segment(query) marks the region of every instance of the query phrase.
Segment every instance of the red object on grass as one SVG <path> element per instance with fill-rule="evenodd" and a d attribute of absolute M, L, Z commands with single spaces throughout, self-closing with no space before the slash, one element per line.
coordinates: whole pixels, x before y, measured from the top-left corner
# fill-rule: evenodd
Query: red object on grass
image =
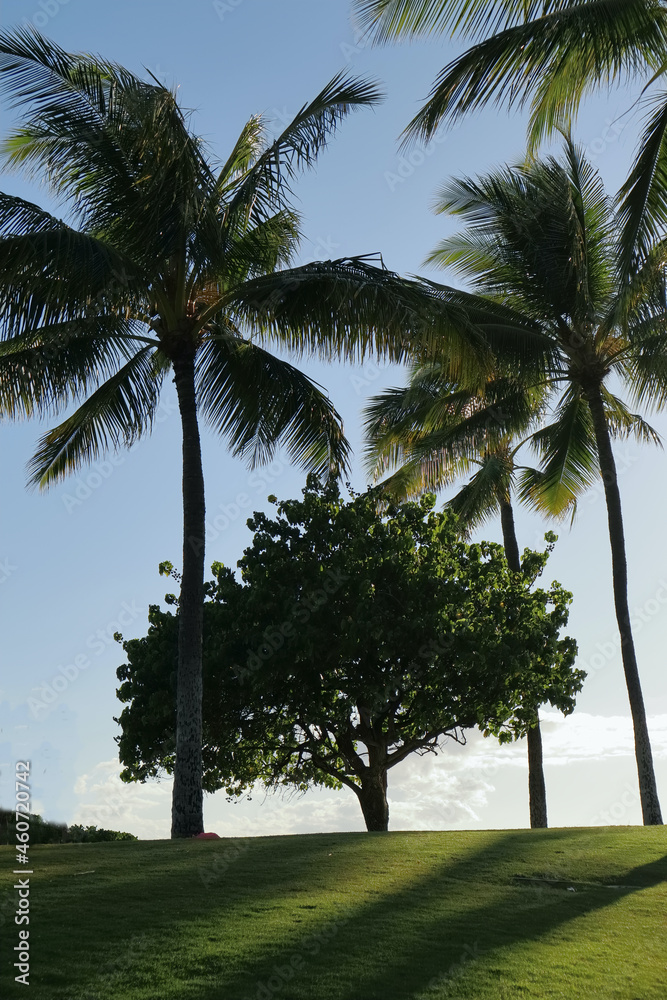
<path fill-rule="evenodd" d="M 221 839 L 217 833 L 210 832 L 208 833 L 202 833 L 195 835 L 195 839 Z"/>

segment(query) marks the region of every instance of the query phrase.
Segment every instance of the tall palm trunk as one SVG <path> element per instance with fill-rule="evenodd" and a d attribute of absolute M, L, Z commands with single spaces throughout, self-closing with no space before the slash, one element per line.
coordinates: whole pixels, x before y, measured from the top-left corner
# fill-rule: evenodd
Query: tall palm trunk
<path fill-rule="evenodd" d="M 535 714 L 535 725 L 529 729 L 527 734 L 528 752 L 528 773 L 530 824 L 532 828 L 544 828 L 548 826 L 547 813 L 546 788 L 543 767 L 542 739 L 538 713 L 536 709 Z M 501 521 L 505 553 L 509 567 L 514 572 L 521 572 L 521 563 L 511 502 L 507 499 L 501 502 Z"/>
<path fill-rule="evenodd" d="M 607 507 L 612 564 L 613 586 L 616 615 L 621 641 L 621 653 L 633 722 L 635 746 L 643 820 L 644 825 L 661 825 L 662 820 L 653 763 L 652 754 L 631 626 L 628 599 L 628 579 L 622 511 L 615 464 L 604 406 L 599 384 L 595 384 L 587 390 L 586 395 L 593 422 Z"/>
<path fill-rule="evenodd" d="M 202 752 L 202 659 L 204 572 L 205 496 L 195 390 L 194 354 L 174 360 L 174 372 L 183 432 L 183 561 L 179 608 L 176 758 L 174 772 L 171 838 L 190 837 L 203 831 Z"/>

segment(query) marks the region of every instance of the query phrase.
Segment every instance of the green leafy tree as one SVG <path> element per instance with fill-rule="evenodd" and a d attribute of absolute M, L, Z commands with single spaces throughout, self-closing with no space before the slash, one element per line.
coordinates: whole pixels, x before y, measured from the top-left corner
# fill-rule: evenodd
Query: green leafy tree
<path fill-rule="evenodd" d="M 70 55 L 32 29 L 0 34 L 0 81 L 21 115 L 2 147 L 7 165 L 44 182 L 69 213 L 67 222 L 20 198 L 0 193 L 0 412 L 10 417 L 59 412 L 74 402 L 78 407 L 42 438 L 31 464 L 31 482 L 44 488 L 108 449 L 128 446 L 150 431 L 164 380 L 174 376 L 183 431 L 183 555 L 180 610 L 177 749 L 171 835 L 188 836 L 202 831 L 201 746 L 201 664 L 205 499 L 200 444 L 200 418 L 229 442 L 234 453 L 254 464 L 269 459 L 280 444 L 305 469 L 335 475 L 346 467 L 349 451 L 338 415 L 326 395 L 295 366 L 271 353 L 272 346 L 329 358 L 362 358 L 370 349 L 400 359 L 405 339 L 420 326 L 415 313 L 424 293 L 362 257 L 290 267 L 299 244 L 301 223 L 290 202 L 291 186 L 299 171 L 311 166 L 344 117 L 355 108 L 373 107 L 381 97 L 375 85 L 338 75 L 272 140 L 261 115 L 250 118 L 225 162 L 216 163 L 178 105 L 175 94 L 156 82 L 144 82 L 118 65 L 84 54 Z"/>
<path fill-rule="evenodd" d="M 458 515 L 461 527 L 466 535 L 480 527 L 493 516 L 500 515 L 505 554 L 510 570 L 521 573 L 522 565 L 514 521 L 513 502 L 518 471 L 517 454 L 525 443 L 524 435 L 534 426 L 542 410 L 540 395 L 508 378 L 491 379 L 478 393 L 466 391 L 445 379 L 439 365 L 414 366 L 407 387 L 400 389 L 389 389 L 372 399 L 366 410 L 367 452 L 369 469 L 377 479 L 391 466 L 399 468 L 381 484 L 384 491 L 397 498 L 416 496 L 447 486 L 463 476 L 471 478 L 446 505 Z M 533 724 L 527 731 L 529 806 L 531 828 L 547 826 L 547 804 L 541 732 L 538 714 L 535 710 Z M 509 424 L 514 428 L 514 434 L 506 432 Z"/>
<path fill-rule="evenodd" d="M 487 299 L 500 300 L 517 314 L 516 337 L 521 321 L 534 329 L 525 335 L 525 358 L 534 350 L 533 367 L 523 368 L 528 384 L 547 393 L 554 413 L 532 439 L 543 462 L 539 472 L 524 472 L 519 489 L 520 499 L 542 513 L 559 516 L 572 506 L 579 494 L 602 478 L 607 506 L 615 604 L 624 670 L 632 714 L 643 817 L 646 824 L 662 823 L 644 705 L 628 608 L 628 576 L 621 503 L 611 439 L 634 434 L 640 441 L 657 442 L 658 436 L 640 415 L 633 413 L 615 392 L 620 385 L 634 403 L 665 404 L 666 388 L 664 247 L 658 246 L 631 280 L 619 278 L 623 248 L 620 236 L 621 220 L 605 194 L 601 179 L 568 139 L 563 160 L 532 161 L 477 179 L 464 178 L 447 183 L 440 197 L 440 211 L 463 217 L 469 228 L 441 242 L 429 260 L 451 268 L 475 283 L 480 293 L 468 293 L 474 309 Z"/>
<path fill-rule="evenodd" d="M 67 842 L 84 843 L 111 842 L 122 841 L 136 841 L 139 839 L 135 835 L 125 832 L 109 830 L 92 825 L 85 827 L 80 824 L 73 824 L 67 828 L 66 838 Z"/>
<path fill-rule="evenodd" d="M 570 713 L 584 674 L 572 668 L 577 649 L 573 639 L 559 637 L 571 598 L 556 582 L 548 590 L 532 588 L 546 561 L 546 553 L 526 553 L 523 575 L 510 572 L 500 545 L 466 545 L 451 514 L 434 513 L 435 496 L 426 496 L 418 503 L 386 504 L 377 488 L 344 503 L 335 484 L 321 486 L 311 478 L 302 499 L 279 503 L 275 520 L 258 513 L 248 523 L 255 537 L 239 563 L 243 584 L 218 563 L 205 607 L 204 697 L 206 782 L 209 789 L 224 787 L 237 794 L 257 780 L 270 787 L 346 786 L 357 795 L 368 830 L 388 829 L 387 778 L 389 770 L 412 754 L 435 751 L 445 738 L 465 740 L 464 732 L 476 726 L 504 742 L 526 733 L 533 715 L 523 707 L 545 700 Z M 129 661 L 119 669 L 119 699 L 128 704 L 121 714 L 120 755 L 126 780 L 142 780 L 173 768 L 174 687 L 166 682 L 175 674 L 177 616 L 153 608 L 148 636 L 123 644 Z"/>
<path fill-rule="evenodd" d="M 662 0 L 569 0 L 490 0 L 353 0 L 353 8 L 361 25 L 376 42 L 446 33 L 474 42 L 469 49 L 446 65 L 437 77 L 427 102 L 406 128 L 405 139 L 430 139 L 441 124 L 450 124 L 470 112 L 491 104 L 512 109 L 530 108 L 528 136 L 531 151 L 557 129 L 569 129 L 584 97 L 590 93 L 635 81 L 645 81 L 648 93 L 642 100 L 647 115 L 634 167 L 622 191 L 622 265 L 628 274 L 637 255 L 645 257 L 656 238 L 663 238 L 667 219 L 667 94 L 663 88 L 667 63 L 667 4 Z"/>

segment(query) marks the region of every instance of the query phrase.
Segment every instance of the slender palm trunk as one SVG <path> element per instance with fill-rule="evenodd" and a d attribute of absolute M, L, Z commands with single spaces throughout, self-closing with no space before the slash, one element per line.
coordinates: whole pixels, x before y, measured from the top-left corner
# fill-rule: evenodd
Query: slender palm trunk
<path fill-rule="evenodd" d="M 507 561 L 509 568 L 514 572 L 521 572 L 521 562 L 520 555 L 516 533 L 512 506 L 510 500 L 501 501 L 501 522 L 504 548 Z"/>
<path fill-rule="evenodd" d="M 628 580 L 624 533 L 620 495 L 610 436 L 599 384 L 587 389 L 586 396 L 592 416 L 607 507 L 612 564 L 613 586 L 616 615 L 621 641 L 621 653 L 633 722 L 640 795 L 644 825 L 661 825 L 662 821 L 645 710 L 630 620 L 628 601 Z"/>
<path fill-rule="evenodd" d="M 203 832 L 202 751 L 202 661 L 205 508 L 204 485 L 195 391 L 194 357 L 185 357 L 174 362 L 175 381 L 183 430 L 183 560 L 179 608 L 176 753 L 172 805 L 172 838 L 184 838 Z"/>
<path fill-rule="evenodd" d="M 527 732 L 528 754 L 528 777 L 530 822 L 531 828 L 544 828 L 548 827 L 547 814 L 546 789 L 543 766 L 542 740 L 538 712 L 535 710 L 535 725 Z M 501 520 L 505 552 L 509 568 L 515 572 L 521 572 L 521 564 L 512 506 L 509 500 L 501 502 Z"/>

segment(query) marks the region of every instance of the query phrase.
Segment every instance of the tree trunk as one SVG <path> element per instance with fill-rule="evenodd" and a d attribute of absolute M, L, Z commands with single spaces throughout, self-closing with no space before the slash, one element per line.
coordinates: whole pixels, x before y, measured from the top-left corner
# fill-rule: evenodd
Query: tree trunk
<path fill-rule="evenodd" d="M 542 742 L 538 712 L 536 708 L 535 713 L 535 724 L 527 733 L 528 751 L 528 775 L 530 828 L 544 828 L 548 826 L 547 813 L 546 788 L 543 767 Z M 509 568 L 515 572 L 521 572 L 521 563 L 511 502 L 507 499 L 501 502 L 501 520 L 505 552 Z"/>
<path fill-rule="evenodd" d="M 386 832 L 388 828 L 388 816 L 389 812 L 387 798 L 387 772 L 386 770 L 361 777 L 361 787 L 357 789 L 357 793 L 368 832 Z"/>
<path fill-rule="evenodd" d="M 172 838 L 186 838 L 203 832 L 202 749 L 202 662 L 205 509 L 204 484 L 195 392 L 194 357 L 187 357 L 174 362 L 175 381 L 183 430 L 183 560 L 179 607 L 176 752 L 172 804 Z"/>
<path fill-rule="evenodd" d="M 620 495 L 610 436 L 599 384 L 587 389 L 586 396 L 593 422 L 606 500 L 612 561 L 613 589 L 616 615 L 621 641 L 621 652 L 634 729 L 635 748 L 643 819 L 644 825 L 661 825 L 662 821 L 645 710 L 637 663 L 628 603 L 628 580 L 624 533 Z"/>
<path fill-rule="evenodd" d="M 509 568 L 514 572 L 521 573 L 521 564 L 520 555 L 516 533 L 512 506 L 510 500 L 508 499 L 501 502 L 501 522 L 505 554 Z"/>

